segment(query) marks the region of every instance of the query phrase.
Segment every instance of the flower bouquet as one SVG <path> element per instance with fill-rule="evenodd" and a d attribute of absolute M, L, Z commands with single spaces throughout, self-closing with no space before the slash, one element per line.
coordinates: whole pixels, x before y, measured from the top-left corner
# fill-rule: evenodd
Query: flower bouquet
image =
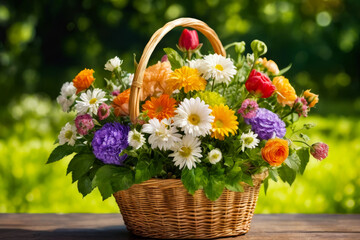
<path fill-rule="evenodd" d="M 310 144 L 310 139 L 302 132 L 313 127 L 310 123 L 299 127 L 296 123 L 300 117 L 307 117 L 309 111 L 318 101 L 318 96 L 307 90 L 298 95 L 284 75 L 290 66 L 280 71 L 275 62 L 262 57 L 267 51 L 266 44 L 256 39 L 250 45 L 252 53 L 245 54 L 245 42 L 231 43 L 224 48 L 213 30 L 199 20 L 184 18 L 169 23 L 155 33 L 146 47 L 133 75 L 120 68 L 123 61 L 116 57 L 105 63 L 105 70 L 111 71 L 111 78 L 105 79 L 106 88 L 98 88 L 93 69 L 84 69 L 69 83 L 65 83 L 57 100 L 65 112 L 75 110 L 76 118 L 62 128 L 58 138 L 58 145 L 50 155 L 48 163 L 57 161 L 68 155 L 75 153 L 68 166 L 67 173 L 72 173 L 73 182 L 77 182 L 79 192 L 85 197 L 97 186 L 104 200 L 114 194 L 128 229 L 139 236 L 161 238 L 209 238 L 239 235 L 248 231 L 262 181 L 266 192 L 269 177 L 275 181 L 279 178 L 292 185 L 297 173 L 303 174 L 311 153 L 317 159 L 321 160 L 327 156 L 328 146 L 323 143 Z M 200 31 L 208 38 L 216 53 L 203 55 L 196 30 L 184 30 L 177 46 L 179 51 L 169 48 L 164 49 L 166 55 L 156 64 L 145 68 L 156 45 L 166 33 L 176 26 L 191 27 Z M 233 48 L 234 55 L 226 55 L 225 50 Z"/>

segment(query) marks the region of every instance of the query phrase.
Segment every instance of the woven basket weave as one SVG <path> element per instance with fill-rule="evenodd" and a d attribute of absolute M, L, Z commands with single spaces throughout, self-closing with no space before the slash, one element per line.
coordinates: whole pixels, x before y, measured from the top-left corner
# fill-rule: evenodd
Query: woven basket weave
<path fill-rule="evenodd" d="M 118 204 L 128 230 L 137 235 L 150 238 L 173 239 L 205 239 L 239 235 L 248 232 L 258 196 L 259 189 L 262 181 L 266 176 L 263 174 L 253 176 L 254 187 L 244 184 L 244 192 L 233 192 L 225 189 L 220 198 L 213 202 L 206 198 L 203 190 L 198 190 L 193 196 L 188 193 L 179 179 L 152 179 L 142 183 L 133 185 L 131 188 L 115 193 L 114 196 Z M 210 41 L 215 53 L 226 56 L 226 54 L 222 44 L 215 32 L 207 25 L 202 21 L 190 18 L 181 18 L 168 23 L 154 33 L 145 48 L 136 70 L 131 89 L 129 105 L 130 117 L 131 121 L 135 123 L 139 114 L 140 95 L 144 73 L 150 57 L 156 46 L 160 41 L 169 31 L 178 26 L 189 27 L 193 28 L 201 32 Z"/>

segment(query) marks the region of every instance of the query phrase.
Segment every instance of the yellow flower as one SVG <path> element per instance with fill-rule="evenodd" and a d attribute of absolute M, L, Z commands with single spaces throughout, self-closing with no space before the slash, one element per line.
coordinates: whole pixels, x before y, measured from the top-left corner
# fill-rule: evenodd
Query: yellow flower
<path fill-rule="evenodd" d="M 187 93 L 190 91 L 198 91 L 205 90 L 206 84 L 207 84 L 206 80 L 202 77 L 200 75 L 199 70 L 184 66 L 181 68 L 176 70 L 170 74 L 170 78 L 167 80 L 167 84 L 172 91 L 177 89 L 181 90 L 180 89 L 184 88 L 184 92 Z"/>
<path fill-rule="evenodd" d="M 273 84 L 275 85 L 277 94 L 277 101 L 283 106 L 287 105 L 291 107 L 292 107 L 297 97 L 295 90 L 291 85 L 289 82 L 289 80 L 282 76 L 278 76 L 280 77 L 275 77 L 273 80 Z"/>
<path fill-rule="evenodd" d="M 311 108 L 315 106 L 318 103 L 319 99 L 319 95 L 317 95 L 313 93 L 310 92 L 310 90 L 307 90 L 304 92 L 304 96 L 307 102 L 308 102 L 308 106 Z"/>
<path fill-rule="evenodd" d="M 276 63 L 272 60 L 268 60 L 265 58 L 263 58 L 262 61 L 263 66 L 271 73 L 274 75 L 280 74 L 279 73 L 279 69 Z"/>
<path fill-rule="evenodd" d="M 212 137 L 223 141 L 225 136 L 229 136 L 229 133 L 235 135 L 238 128 L 238 125 L 237 118 L 235 115 L 235 111 L 231 110 L 228 106 L 221 104 L 223 105 L 218 105 L 213 107 L 212 109 L 212 113 L 211 113 L 215 118 L 212 124 Z"/>

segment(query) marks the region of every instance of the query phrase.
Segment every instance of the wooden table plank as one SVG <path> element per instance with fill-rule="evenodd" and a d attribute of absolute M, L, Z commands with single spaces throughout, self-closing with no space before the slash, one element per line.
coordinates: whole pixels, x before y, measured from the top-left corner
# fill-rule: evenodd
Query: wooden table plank
<path fill-rule="evenodd" d="M 133 235 L 127 232 L 120 214 L 0 214 L 0 239 L 65 239 L 84 239 L 88 240 L 97 239 L 111 239 L 128 240 L 145 239 Z M 224 239 L 248 240 L 259 239 L 263 240 L 270 239 L 360 239 L 360 215 L 331 215 L 279 214 L 260 214 L 254 216 L 250 232 L 246 235 Z"/>

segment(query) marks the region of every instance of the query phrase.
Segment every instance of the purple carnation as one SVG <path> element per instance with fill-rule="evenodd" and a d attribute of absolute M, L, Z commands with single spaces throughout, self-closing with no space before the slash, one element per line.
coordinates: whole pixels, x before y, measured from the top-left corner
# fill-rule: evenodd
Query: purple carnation
<path fill-rule="evenodd" d="M 94 137 L 92 141 L 93 152 L 95 156 L 106 164 L 122 165 L 123 161 L 126 159 L 127 155 L 119 156 L 122 150 L 128 147 L 128 134 L 130 130 L 130 127 L 116 122 L 112 123 L 106 123 L 100 130 L 96 131 Z"/>
<path fill-rule="evenodd" d="M 278 115 L 264 108 L 259 108 L 255 117 L 250 119 L 244 119 L 246 124 L 251 124 L 253 132 L 254 131 L 257 135 L 258 133 L 259 138 L 267 140 L 273 137 L 274 132 L 278 138 L 282 138 L 285 136 L 286 130 L 286 126 L 284 122 L 278 117 Z"/>

